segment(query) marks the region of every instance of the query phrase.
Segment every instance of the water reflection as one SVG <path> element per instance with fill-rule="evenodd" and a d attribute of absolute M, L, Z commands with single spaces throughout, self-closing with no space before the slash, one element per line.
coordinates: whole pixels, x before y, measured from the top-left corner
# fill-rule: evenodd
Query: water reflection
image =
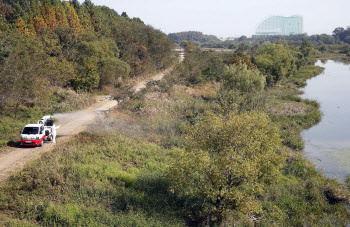
<path fill-rule="evenodd" d="M 307 81 L 307 86 L 303 89 L 304 93 L 301 97 L 316 100 L 321 104 L 322 120 L 319 124 L 303 132 L 302 135 L 305 141 L 305 156 L 315 163 L 320 171 L 330 178 L 337 178 L 343 182 L 345 177 L 350 174 L 350 107 L 349 103 L 350 99 L 350 74 L 349 65 L 339 62 L 332 61 L 322 62 L 320 61 L 315 64 L 325 68 L 324 73 Z"/>

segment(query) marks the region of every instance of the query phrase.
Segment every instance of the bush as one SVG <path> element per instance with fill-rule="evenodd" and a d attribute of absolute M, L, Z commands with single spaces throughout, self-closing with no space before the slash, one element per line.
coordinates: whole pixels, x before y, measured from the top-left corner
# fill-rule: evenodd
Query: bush
<path fill-rule="evenodd" d="M 100 79 L 99 86 L 101 89 L 103 86 L 112 85 L 116 85 L 118 81 L 118 79 L 125 79 L 129 77 L 130 72 L 130 68 L 128 64 L 116 58 L 108 58 L 100 61 L 99 64 Z"/>
<path fill-rule="evenodd" d="M 187 53 L 183 64 L 179 66 L 176 70 L 178 70 L 181 78 L 185 82 L 191 84 L 197 84 L 203 81 L 210 81 L 214 80 L 219 81 L 222 79 L 222 75 L 224 72 L 224 65 L 222 57 L 218 53 L 202 52 L 194 52 L 192 53 Z"/>
<path fill-rule="evenodd" d="M 243 64 L 239 65 L 232 65 L 226 68 L 225 72 L 223 75 L 223 81 L 224 89 L 229 90 L 236 90 L 243 94 L 244 93 L 257 92 L 261 92 L 264 88 L 266 79 L 265 78 L 257 69 L 248 69 L 247 65 Z"/>
<path fill-rule="evenodd" d="M 200 199 L 202 210 L 197 219 L 201 220 L 207 220 L 221 223 L 225 215 L 232 210 L 242 213 L 254 215 L 261 213 L 261 204 L 256 198 L 264 184 L 275 182 L 280 176 L 279 170 L 283 163 L 284 157 L 279 151 L 280 139 L 276 128 L 270 126 L 268 118 L 260 113 L 252 112 L 243 114 L 232 113 L 227 118 L 221 115 L 207 114 L 194 125 L 187 128 L 185 133 L 188 144 L 186 149 L 179 149 L 174 152 L 174 160 L 167 172 L 167 176 L 173 184 L 172 189 L 177 193 Z"/>
<path fill-rule="evenodd" d="M 254 61 L 255 64 L 262 73 L 267 76 L 267 84 L 270 85 L 274 83 L 278 83 L 282 79 L 289 76 L 295 72 L 297 68 L 296 61 L 298 60 L 294 57 L 294 53 L 289 49 L 287 44 L 284 43 L 280 44 L 266 44 L 258 48 L 255 54 Z"/>

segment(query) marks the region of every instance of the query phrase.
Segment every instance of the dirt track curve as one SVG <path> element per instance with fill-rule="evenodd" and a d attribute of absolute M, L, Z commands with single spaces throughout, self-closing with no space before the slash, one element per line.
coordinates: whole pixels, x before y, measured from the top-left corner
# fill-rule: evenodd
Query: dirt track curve
<path fill-rule="evenodd" d="M 44 153 L 52 151 L 55 147 L 55 145 L 66 142 L 73 136 L 85 130 L 87 126 L 91 124 L 96 116 L 100 113 L 111 109 L 117 106 L 118 102 L 115 100 L 102 100 L 102 97 L 97 97 L 98 101 L 86 109 L 71 113 L 58 115 L 56 125 L 62 125 L 57 131 L 56 144 L 55 144 L 47 140 L 43 147 L 26 147 L 22 148 L 22 147 L 11 149 L 7 152 L 0 155 L 0 183 L 5 181 L 10 175 L 22 169 L 25 165 L 33 160 L 37 159 Z M 145 80 L 137 82 L 134 86 L 134 91 L 137 92 L 146 87 L 146 85 L 149 81 L 156 80 L 161 80 L 166 73 L 170 72 L 173 68 L 169 68 L 163 72 Z M 180 61 L 184 59 L 183 53 L 180 53 Z"/>

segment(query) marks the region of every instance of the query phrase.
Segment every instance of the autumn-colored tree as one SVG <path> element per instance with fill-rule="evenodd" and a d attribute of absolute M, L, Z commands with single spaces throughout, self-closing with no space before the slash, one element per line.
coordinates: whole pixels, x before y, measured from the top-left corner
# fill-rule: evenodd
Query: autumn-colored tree
<path fill-rule="evenodd" d="M 82 7 L 80 10 L 78 15 L 82 29 L 85 31 L 94 31 L 94 30 L 90 15 L 86 7 Z"/>
<path fill-rule="evenodd" d="M 23 35 L 25 35 L 29 33 L 29 32 L 23 19 L 22 18 L 18 18 L 17 20 L 16 27 L 19 32 Z"/>
<path fill-rule="evenodd" d="M 57 23 L 55 9 L 53 6 L 47 3 L 45 3 L 42 8 L 41 13 L 44 20 L 46 24 L 48 29 L 52 31 L 54 31 L 57 25 Z"/>
<path fill-rule="evenodd" d="M 237 55 L 233 57 L 232 64 L 239 65 L 243 65 L 244 63 L 247 67 L 247 69 L 253 69 L 251 70 L 257 69 L 257 66 L 253 64 L 251 60 L 251 56 L 249 54 L 245 53 L 241 56 Z"/>
<path fill-rule="evenodd" d="M 41 32 L 41 31 L 46 29 L 47 27 L 47 25 L 45 21 L 41 15 L 38 15 L 34 17 L 34 27 L 37 33 Z"/>
<path fill-rule="evenodd" d="M 172 61 L 173 53 L 172 55 L 173 42 L 162 32 L 144 24 L 140 19 L 126 18 L 119 16 L 117 12 L 104 6 L 95 6 L 92 2 L 88 0 L 81 4 L 77 1 L 65 1 L 57 0 L 43 1 L 31 0 L 25 1 L 15 0 L 4 3 L 0 3 L 0 30 L 6 30 L 15 27 L 23 35 L 37 35 L 43 43 L 44 51 L 49 57 L 49 65 L 55 63 L 64 63 L 63 56 L 67 61 L 66 63 L 74 66 L 76 72 L 80 75 L 79 80 L 81 81 L 83 75 L 91 75 L 91 73 L 82 73 L 84 68 L 92 68 L 86 66 L 87 59 L 93 62 L 97 77 L 101 76 L 108 68 L 109 73 L 104 78 L 102 75 L 101 85 L 119 76 L 128 77 L 129 71 L 132 76 L 138 76 L 145 73 L 167 67 Z M 57 73 L 53 67 L 49 67 L 54 71 L 48 74 L 50 78 L 56 78 Z M 116 66 L 116 68 L 107 67 L 105 62 L 112 62 L 111 66 Z M 61 86 L 66 82 L 60 83 L 56 80 L 52 83 Z M 112 76 L 112 72 L 118 72 L 117 75 Z M 126 66 L 121 61 L 126 63 L 130 66 Z M 87 40 L 87 34 L 91 34 Z M 96 88 L 95 84 L 91 87 Z M 77 88 L 80 86 L 73 86 Z"/>
<path fill-rule="evenodd" d="M 83 31 L 82 27 L 80 23 L 80 20 L 75 10 L 72 5 L 68 2 L 66 2 L 67 14 L 66 12 L 68 22 L 70 27 L 74 31 L 78 33 L 81 33 Z"/>
<path fill-rule="evenodd" d="M 57 24 L 56 26 L 62 29 L 67 29 L 69 26 L 68 19 L 67 21 L 67 16 L 65 10 L 62 5 L 58 4 L 54 6 L 56 20 Z"/>

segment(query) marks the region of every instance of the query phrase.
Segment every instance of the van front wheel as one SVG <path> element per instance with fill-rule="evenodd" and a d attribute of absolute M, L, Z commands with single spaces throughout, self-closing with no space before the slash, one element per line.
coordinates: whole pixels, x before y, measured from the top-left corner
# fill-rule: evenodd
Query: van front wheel
<path fill-rule="evenodd" d="M 44 139 L 42 139 L 41 144 L 38 146 L 42 147 L 44 144 Z"/>

